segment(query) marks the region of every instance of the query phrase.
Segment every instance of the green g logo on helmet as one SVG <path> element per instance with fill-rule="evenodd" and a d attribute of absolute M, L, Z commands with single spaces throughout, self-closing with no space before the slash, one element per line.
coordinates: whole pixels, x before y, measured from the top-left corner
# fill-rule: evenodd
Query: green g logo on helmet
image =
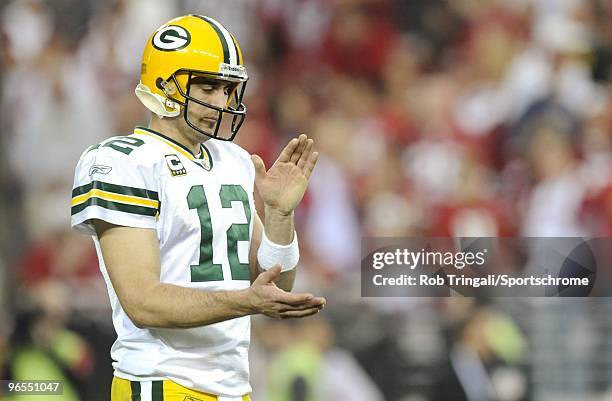
<path fill-rule="evenodd" d="M 162 51 L 173 51 L 185 48 L 191 41 L 191 36 L 187 30 L 180 26 L 173 25 L 169 25 L 156 32 L 152 39 L 152 43 L 155 48 Z"/>

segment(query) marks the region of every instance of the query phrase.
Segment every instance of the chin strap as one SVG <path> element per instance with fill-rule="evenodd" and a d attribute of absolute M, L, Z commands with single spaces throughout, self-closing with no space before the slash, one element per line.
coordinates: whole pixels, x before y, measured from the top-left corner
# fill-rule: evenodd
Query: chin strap
<path fill-rule="evenodd" d="M 179 104 L 171 100 L 156 94 L 152 93 L 150 89 L 146 85 L 139 83 L 135 89 L 135 94 L 145 107 L 160 117 L 175 117 L 179 115 L 181 110 Z"/>

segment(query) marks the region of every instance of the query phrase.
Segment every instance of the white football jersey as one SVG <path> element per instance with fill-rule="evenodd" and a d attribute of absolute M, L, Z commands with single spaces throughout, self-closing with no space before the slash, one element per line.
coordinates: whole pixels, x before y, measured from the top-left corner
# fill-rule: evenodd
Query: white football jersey
<path fill-rule="evenodd" d="M 71 226 L 77 230 L 93 236 L 113 311 L 113 321 L 118 337 L 111 350 L 116 376 L 133 381 L 170 379 L 186 387 L 213 394 L 228 396 L 240 396 L 251 392 L 248 368 L 248 351 L 250 339 L 250 317 L 243 317 L 192 329 L 149 329 L 136 327 L 124 311 L 115 293 L 104 264 L 99 242 L 90 220 L 100 219 L 116 225 L 154 229 L 160 244 L 161 256 L 160 282 L 209 291 L 246 289 L 250 286 L 248 254 L 255 210 L 253 197 L 254 167 L 247 152 L 231 142 L 210 139 L 201 146 L 201 156 L 196 157 L 185 147 L 159 133 L 146 128 L 137 127 L 131 135 L 111 138 L 86 150 L 81 157 L 76 168 L 71 207 Z"/>

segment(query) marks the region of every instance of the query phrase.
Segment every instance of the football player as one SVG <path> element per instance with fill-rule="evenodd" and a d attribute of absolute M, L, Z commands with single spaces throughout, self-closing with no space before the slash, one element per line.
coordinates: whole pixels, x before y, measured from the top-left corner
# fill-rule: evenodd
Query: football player
<path fill-rule="evenodd" d="M 151 35 L 145 47 L 136 95 L 153 114 L 148 127 L 137 127 L 131 135 L 112 137 L 85 150 L 76 168 L 71 207 L 71 226 L 93 237 L 112 306 L 114 324 L 118 337 L 111 350 L 114 369 L 111 399 L 117 401 L 249 400 L 248 352 L 250 337 L 250 314 L 262 314 L 279 318 L 298 318 L 314 314 L 324 307 L 325 299 L 306 293 L 291 293 L 299 257 L 297 236 L 294 230 L 293 211 L 302 198 L 317 159 L 312 140 L 303 135 L 291 140 L 268 171 L 260 157 L 252 156 L 232 142 L 247 114 L 243 99 L 247 76 L 239 43 L 218 21 L 202 15 L 189 15 L 170 20 Z M 253 188 L 256 186 L 265 206 L 265 222 L 261 221 L 254 207 Z M 221 122 L 229 121 L 226 133 Z"/>

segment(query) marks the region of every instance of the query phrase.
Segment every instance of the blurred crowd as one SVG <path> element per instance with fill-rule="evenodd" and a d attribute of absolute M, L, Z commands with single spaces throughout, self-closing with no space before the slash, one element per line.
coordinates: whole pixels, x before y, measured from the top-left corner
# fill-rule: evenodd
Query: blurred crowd
<path fill-rule="evenodd" d="M 0 4 L 0 216 L 5 222 L 0 229 L 0 378 L 62 377 L 68 383 L 63 400 L 106 400 L 112 372 L 108 351 L 114 339 L 108 300 L 91 240 L 69 231 L 69 203 L 74 167 L 83 149 L 110 136 L 129 134 L 135 125 L 147 125 L 149 116 L 132 92 L 138 81 L 141 51 L 149 34 L 166 20 L 187 13 L 202 13 L 220 20 L 240 41 L 250 77 L 246 93 L 248 117 L 236 141 L 271 164 L 288 139 L 303 131 L 314 138 L 321 156 L 302 205 L 296 214 L 302 254 L 298 288 L 326 295 L 330 304 L 321 317 L 297 322 L 254 321 L 252 360 L 256 401 L 446 401 L 593 400 L 612 395 L 612 347 L 605 339 L 612 326 L 596 323 L 611 308 L 606 301 L 580 301 L 573 304 L 525 300 L 486 303 L 471 299 L 361 299 L 358 293 L 361 237 L 456 236 L 612 236 L 612 3 L 606 0 L 213 0 L 11 0 Z M 598 354 L 606 356 L 596 367 L 586 366 Z"/>

